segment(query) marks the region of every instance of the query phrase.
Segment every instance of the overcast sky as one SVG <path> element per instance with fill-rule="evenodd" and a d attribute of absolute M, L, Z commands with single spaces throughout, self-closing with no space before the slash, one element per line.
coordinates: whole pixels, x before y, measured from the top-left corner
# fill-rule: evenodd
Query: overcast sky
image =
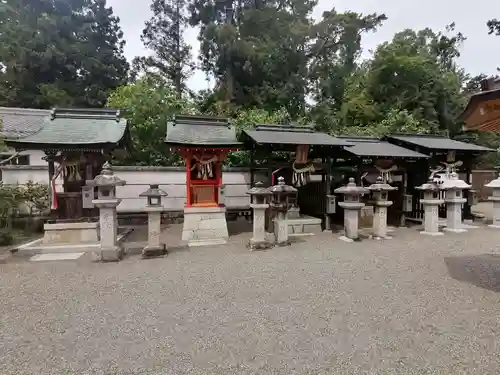
<path fill-rule="evenodd" d="M 366 14 L 375 12 L 387 14 L 388 19 L 376 33 L 363 35 L 363 48 L 365 56 L 380 43 L 391 39 L 395 33 L 406 28 L 417 29 L 429 27 L 435 30 L 444 30 L 445 25 L 455 22 L 458 31 L 462 32 L 467 38 L 462 49 L 460 63 L 469 73 L 474 74 L 484 73 L 489 75 L 496 73 L 496 68 L 500 66 L 500 36 L 487 35 L 486 21 L 491 18 L 500 18 L 500 0 L 490 0 L 460 1 L 454 0 L 319 0 L 319 4 L 314 13 L 315 17 L 320 17 L 323 11 L 330 9 L 332 3 L 339 12 L 349 10 Z M 126 57 L 130 60 L 139 55 L 147 54 L 140 40 L 140 35 L 146 20 L 150 17 L 149 0 L 108 0 L 108 4 L 113 7 L 114 13 L 120 17 L 127 44 L 125 49 Z M 197 72 L 190 78 L 189 85 L 194 90 L 206 88 L 210 85 L 202 72 Z M 198 52 L 197 30 L 190 30 L 187 36 L 187 40 L 193 47 L 193 52 Z"/>

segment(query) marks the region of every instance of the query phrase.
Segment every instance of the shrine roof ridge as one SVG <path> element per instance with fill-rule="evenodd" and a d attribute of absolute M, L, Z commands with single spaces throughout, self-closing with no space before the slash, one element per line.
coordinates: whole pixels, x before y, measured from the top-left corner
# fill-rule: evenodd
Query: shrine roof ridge
<path fill-rule="evenodd" d="M 310 133 L 315 133 L 314 129 L 310 126 L 299 126 L 289 125 L 269 124 L 256 124 L 254 130 L 257 131 L 261 131 L 284 132 L 289 132 Z"/>
<path fill-rule="evenodd" d="M 120 109 L 106 108 L 90 109 L 92 108 L 53 108 L 50 112 L 50 120 L 63 119 L 91 119 L 106 120 L 113 119 L 118 122 L 120 121 L 122 112 Z"/>
<path fill-rule="evenodd" d="M 193 115 L 173 115 L 173 124 L 174 126 L 182 124 L 189 125 L 198 125 L 217 126 L 221 126 L 230 127 L 230 123 L 228 118 L 211 116 Z"/>

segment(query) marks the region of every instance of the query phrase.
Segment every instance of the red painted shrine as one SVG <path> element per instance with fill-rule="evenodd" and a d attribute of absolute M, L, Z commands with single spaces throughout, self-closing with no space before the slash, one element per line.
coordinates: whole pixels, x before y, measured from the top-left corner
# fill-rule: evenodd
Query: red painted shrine
<path fill-rule="evenodd" d="M 223 200 L 222 165 L 229 152 L 239 149 L 240 144 L 236 138 L 236 132 L 229 124 L 228 119 L 223 118 L 199 116 L 177 116 L 167 125 L 167 134 L 165 142 L 170 146 L 172 151 L 178 152 L 184 158 L 186 169 L 186 199 L 184 211 L 184 222 L 182 238 L 191 246 L 223 244 L 227 242 L 228 235 L 226 217 L 226 208 Z"/>
<path fill-rule="evenodd" d="M 184 158 L 186 169 L 186 198 L 185 207 L 216 207 L 221 206 L 219 195 L 220 188 L 222 187 L 222 164 L 231 149 L 219 148 L 192 148 L 187 147 L 174 149 Z"/>

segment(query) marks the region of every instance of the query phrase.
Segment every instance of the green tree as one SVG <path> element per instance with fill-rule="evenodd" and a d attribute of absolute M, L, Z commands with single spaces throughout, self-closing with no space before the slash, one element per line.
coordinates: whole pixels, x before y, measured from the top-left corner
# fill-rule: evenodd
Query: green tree
<path fill-rule="evenodd" d="M 75 101 L 75 106 L 100 107 L 105 106 L 110 91 L 126 83 L 129 65 L 124 55 L 124 46 L 123 33 L 119 24 L 119 18 L 113 15 L 112 9 L 106 6 L 106 0 L 90 0 L 83 14 L 83 22 L 79 38 L 78 46 L 81 59 L 78 84 L 81 95 Z"/>
<path fill-rule="evenodd" d="M 337 132 L 376 134 L 382 134 L 388 132 L 408 132 L 412 130 L 421 133 L 447 133 L 454 135 L 461 132 L 461 125 L 457 119 L 465 104 L 466 100 L 463 88 L 468 78 L 456 63 L 459 47 L 465 38 L 459 33 L 453 34 L 454 24 L 447 27 L 447 33 L 435 32 L 429 29 L 419 31 L 405 30 L 395 35 L 393 40 L 378 46 L 372 59 L 357 67 L 344 80 L 344 89 L 340 92 L 342 101 L 339 109 L 331 101 L 321 99 L 312 110 L 313 116 L 320 117 L 320 123 L 331 124 L 332 131 Z"/>
<path fill-rule="evenodd" d="M 465 38 L 459 33 L 449 37 L 440 32 L 436 33 L 429 29 L 419 31 L 407 30 L 397 34 L 391 43 L 385 43 L 378 47 L 370 67 L 370 72 L 368 76 L 369 86 L 369 93 L 383 114 L 393 108 L 409 111 L 418 120 L 423 122 L 427 127 L 446 131 L 453 135 L 461 132 L 461 126 L 457 123 L 457 119 L 465 104 L 465 98 L 462 89 L 464 83 L 462 71 L 456 65 L 455 60 L 459 55 L 459 47 Z M 453 25 L 449 26 L 448 31 L 453 31 Z"/>
<path fill-rule="evenodd" d="M 312 28 L 314 42 L 310 45 L 310 63 L 309 76 L 311 83 L 311 94 L 314 100 L 323 106 L 328 105 L 329 109 L 336 111 L 341 109 L 346 88 L 346 82 L 357 69 L 357 60 L 361 52 L 361 39 L 363 33 L 373 31 L 387 19 L 385 15 L 372 14 L 365 16 L 353 12 L 339 13 L 334 9 L 323 13 L 322 19 Z"/>
<path fill-rule="evenodd" d="M 3 0 L 0 4 L 0 33 L 2 40 L 0 47 L 0 57 L 3 67 L 0 79 L 0 105 L 7 106 L 46 108 L 56 105 L 73 105 L 94 107 L 104 105 L 108 91 L 122 84 L 127 74 L 127 64 L 122 53 L 123 44 L 117 18 L 112 15 L 111 9 L 107 8 L 104 0 L 69 0 L 61 1 L 45 0 L 39 1 L 17 0 Z"/>
<path fill-rule="evenodd" d="M 188 23 L 186 12 L 187 5 L 186 0 L 153 0 L 150 8 L 153 14 L 152 18 L 146 22 L 145 27 L 142 33 L 141 39 L 144 44 L 153 54 L 147 57 L 137 57 L 134 61 L 135 68 L 134 74 L 144 71 L 152 71 L 157 72 L 173 83 L 179 98 L 186 89 L 186 81 L 193 67 L 191 59 L 191 48 L 185 41 L 184 36 Z"/>
<path fill-rule="evenodd" d="M 195 112 L 193 108 L 186 100 L 178 97 L 174 88 L 163 78 L 157 75 L 147 74 L 135 82 L 121 87 L 112 92 L 108 101 L 108 107 L 121 108 L 126 110 L 124 115 L 130 124 L 132 143 L 131 152 L 125 157 L 115 162 L 124 165 L 142 165 L 165 166 L 177 165 L 179 161 L 177 154 L 169 151 L 164 142 L 167 128 L 167 122 L 176 114 L 186 114 Z"/>
<path fill-rule="evenodd" d="M 208 0 L 194 0 L 190 5 L 190 21 L 193 26 L 200 26 L 200 33 L 199 37 L 201 45 L 200 57 L 203 70 L 215 78 L 217 87 L 214 93 L 218 100 L 240 107 L 251 108 L 257 106 L 269 111 L 285 107 L 292 116 L 302 115 L 305 110 L 305 99 L 307 92 L 307 44 L 309 39 L 311 20 L 310 16 L 316 1 L 291 0 L 256 1 L 230 0 L 215 2 Z"/>

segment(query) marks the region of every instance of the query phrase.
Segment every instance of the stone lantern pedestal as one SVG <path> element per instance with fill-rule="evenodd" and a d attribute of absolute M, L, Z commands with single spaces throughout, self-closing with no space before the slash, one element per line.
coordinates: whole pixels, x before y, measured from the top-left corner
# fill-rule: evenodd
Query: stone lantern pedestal
<path fill-rule="evenodd" d="M 271 207 L 276 213 L 274 220 L 274 224 L 275 244 L 278 246 L 284 246 L 289 245 L 288 226 L 288 222 L 287 218 L 288 210 L 291 206 L 289 198 L 297 193 L 297 189 L 291 186 L 286 185 L 283 177 L 278 177 L 278 185 L 273 186 L 268 189 L 272 194 Z"/>
<path fill-rule="evenodd" d="M 440 189 L 438 185 L 434 182 L 432 178 L 428 182 L 415 188 L 423 192 L 424 198 L 419 201 L 424 206 L 424 231 L 420 232 L 422 234 L 433 236 L 443 235 L 443 233 L 439 231 L 439 206 L 445 201 L 438 198 Z"/>
<path fill-rule="evenodd" d="M 493 223 L 489 227 L 497 229 L 500 229 L 500 177 L 497 178 L 484 186 L 492 189 L 492 196 L 488 197 L 488 201 L 489 200 L 493 202 Z"/>
<path fill-rule="evenodd" d="M 97 187 L 98 195 L 98 199 L 93 200 L 92 203 L 99 208 L 100 219 L 99 223 L 100 245 L 99 250 L 93 253 L 93 259 L 97 261 L 119 261 L 123 255 L 123 250 L 117 241 L 118 229 L 117 213 L 116 208 L 120 203 L 121 199 L 116 198 L 116 187 L 125 185 L 126 182 L 114 175 L 110 165 L 107 161 L 103 167 L 100 175 L 96 176 L 94 180 L 87 181 L 87 185 Z"/>
<path fill-rule="evenodd" d="M 369 190 L 359 186 L 356 186 L 354 178 L 349 178 L 348 185 L 335 189 L 335 194 L 342 194 L 344 197 L 344 201 L 337 204 L 344 209 L 344 236 L 341 236 L 340 239 L 349 242 L 359 239 L 359 216 L 361 209 L 366 205 L 360 201 L 360 197 L 365 194 L 369 193 Z"/>
<path fill-rule="evenodd" d="M 398 189 L 383 182 L 382 176 L 379 176 L 374 184 L 370 185 L 367 189 L 373 192 L 373 198 L 372 203 L 374 207 L 373 226 L 373 237 L 378 240 L 383 239 L 392 239 L 387 234 L 387 215 L 388 207 L 394 203 L 388 200 L 388 193 Z"/>
<path fill-rule="evenodd" d="M 257 182 L 256 185 L 247 192 L 251 197 L 251 202 L 250 206 L 253 210 L 253 235 L 249 242 L 248 247 L 252 250 L 258 250 L 267 249 L 273 246 L 270 242 L 266 240 L 265 221 L 265 217 L 266 211 L 269 206 L 268 201 L 272 193 L 266 188 L 264 188 L 262 182 Z"/>
<path fill-rule="evenodd" d="M 145 257 L 163 256 L 167 254 L 167 250 L 166 245 L 161 243 L 161 215 L 164 209 L 161 200 L 162 196 L 168 195 L 162 190 L 161 190 L 157 184 L 152 184 L 148 190 L 140 194 L 139 196 L 147 198 L 147 203 L 145 210 L 148 214 L 148 244 L 142 251 L 142 256 Z"/>
<path fill-rule="evenodd" d="M 462 180 L 460 180 L 457 173 L 453 172 L 448 179 L 444 180 L 440 187 L 440 188 L 446 192 L 444 200 L 446 204 L 447 214 L 446 226 L 443 230 L 447 232 L 458 233 L 462 233 L 467 231 L 462 224 L 462 205 L 466 202 L 466 198 L 463 198 L 463 190 L 470 189 L 471 185 Z"/>

